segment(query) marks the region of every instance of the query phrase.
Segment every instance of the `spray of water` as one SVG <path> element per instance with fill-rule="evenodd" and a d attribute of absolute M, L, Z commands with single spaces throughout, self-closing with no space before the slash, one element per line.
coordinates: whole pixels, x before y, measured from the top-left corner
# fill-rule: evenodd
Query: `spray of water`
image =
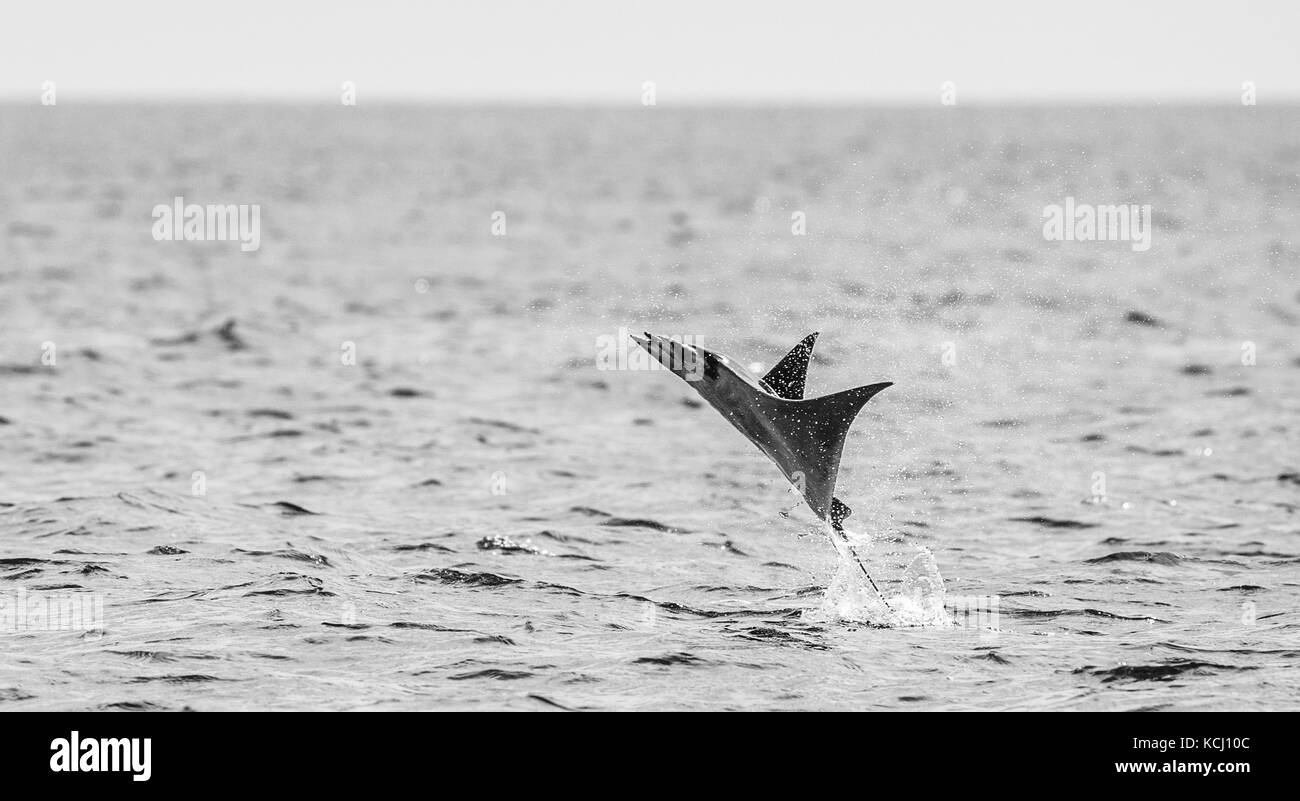
<path fill-rule="evenodd" d="M 827 532 L 839 556 L 836 572 L 823 598 L 822 604 L 812 615 L 818 619 L 857 623 L 886 627 L 948 627 L 954 624 L 945 608 L 945 592 L 943 578 L 929 549 L 922 546 L 905 546 L 894 549 L 882 547 L 878 540 L 845 529 L 842 536 L 828 526 Z"/>

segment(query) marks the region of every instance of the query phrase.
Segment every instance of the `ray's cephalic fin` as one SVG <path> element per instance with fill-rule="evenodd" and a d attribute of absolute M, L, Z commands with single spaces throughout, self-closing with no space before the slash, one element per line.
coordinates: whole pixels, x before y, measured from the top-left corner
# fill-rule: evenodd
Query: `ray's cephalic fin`
<path fill-rule="evenodd" d="M 852 510 L 838 498 L 833 497 L 830 515 L 830 521 L 833 527 L 837 530 L 843 530 L 843 521 L 852 515 Z"/>

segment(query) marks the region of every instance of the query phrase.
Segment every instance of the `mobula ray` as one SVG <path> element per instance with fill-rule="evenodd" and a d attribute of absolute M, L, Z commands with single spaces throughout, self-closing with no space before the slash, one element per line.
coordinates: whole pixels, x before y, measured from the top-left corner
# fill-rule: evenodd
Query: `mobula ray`
<path fill-rule="evenodd" d="M 807 370 L 817 333 L 807 336 L 761 379 L 720 353 L 646 333 L 645 338 L 631 337 L 662 364 L 681 377 L 775 463 L 789 481 L 796 486 L 813 512 L 839 530 L 851 511 L 834 493 L 845 437 L 855 417 L 866 402 L 893 382 L 878 383 L 810 399 L 803 398 Z"/>
<path fill-rule="evenodd" d="M 865 403 L 893 382 L 878 383 L 810 399 L 803 398 L 807 368 L 818 333 L 808 335 L 762 378 L 758 378 L 725 356 L 698 346 L 683 343 L 646 333 L 644 337 L 631 338 L 674 373 L 686 380 L 699 394 L 763 452 L 796 487 L 815 514 L 830 525 L 853 554 L 842 523 L 852 512 L 834 493 L 845 438 L 851 424 Z M 879 590 L 859 559 L 859 565 L 879 596 Z"/>

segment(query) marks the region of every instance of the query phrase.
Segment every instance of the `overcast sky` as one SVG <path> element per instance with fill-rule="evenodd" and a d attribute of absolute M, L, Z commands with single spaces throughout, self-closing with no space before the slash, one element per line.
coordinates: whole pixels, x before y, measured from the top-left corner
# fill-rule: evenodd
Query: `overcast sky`
<path fill-rule="evenodd" d="M 43 81 L 56 82 L 59 103 L 112 98 L 275 99 L 338 101 L 341 83 L 354 80 L 359 102 L 388 99 L 517 102 L 639 103 L 644 80 L 655 82 L 657 104 L 715 102 L 839 102 L 938 103 L 941 83 L 954 81 L 960 104 L 1017 101 L 1239 102 L 1244 80 L 1256 82 L 1259 104 L 1300 101 L 1300 0 L 1245 2 L 1101 0 L 958 0 L 723 2 L 684 0 L 626 3 L 615 0 L 463 0 L 459 2 L 287 0 L 92 0 L 18 0 L 5 4 L 0 23 L 0 97 L 37 102 Z"/>

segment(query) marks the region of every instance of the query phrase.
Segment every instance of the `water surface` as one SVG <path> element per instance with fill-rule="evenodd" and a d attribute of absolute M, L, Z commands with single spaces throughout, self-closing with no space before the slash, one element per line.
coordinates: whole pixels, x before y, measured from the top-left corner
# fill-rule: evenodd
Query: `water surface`
<path fill-rule="evenodd" d="M 102 593 L 104 630 L 0 632 L 0 709 L 1294 709 L 1300 706 L 1300 400 L 1300 154 L 1298 109 L 573 110 L 388 107 L 88 107 L 0 108 L 0 596 Z M 903 627 L 863 587 L 768 461 L 670 373 L 597 369 L 597 341 L 624 326 L 697 339 L 746 363 L 772 364 L 806 333 L 821 331 L 809 394 L 892 380 L 854 425 L 839 482 L 857 545 L 897 612 L 947 609 Z M 234 242 L 154 242 L 150 210 L 180 194 L 189 202 L 261 204 L 261 250 L 246 254 Z M 1153 247 L 1043 240 L 1042 208 L 1065 200 L 1152 205 Z"/>

